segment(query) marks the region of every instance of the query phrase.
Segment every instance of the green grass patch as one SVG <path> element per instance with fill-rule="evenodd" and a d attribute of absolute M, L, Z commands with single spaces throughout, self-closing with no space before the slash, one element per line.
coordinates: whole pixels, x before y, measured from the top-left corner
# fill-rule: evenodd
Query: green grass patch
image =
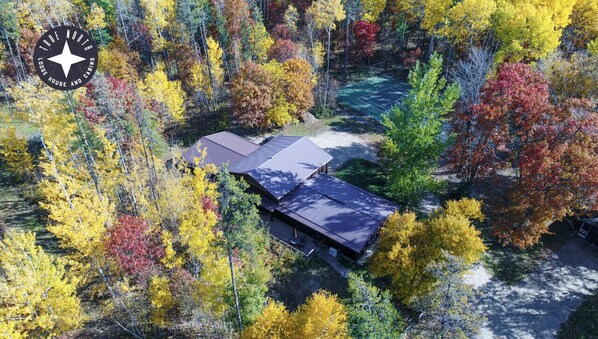
<path fill-rule="evenodd" d="M 281 132 L 281 134 L 296 136 L 315 136 L 321 132 L 327 126 L 331 126 L 338 123 L 342 122 L 344 118 L 342 115 L 335 115 L 320 119 L 318 121 L 311 123 L 300 123 L 288 126 L 284 128 Z"/>
<path fill-rule="evenodd" d="M 561 329 L 558 334 L 557 338 L 561 339 L 570 338 L 587 339 L 594 338 L 598 338 L 598 294 L 594 294 L 586 299 L 579 308 L 570 314 L 568 320 L 561 325 Z"/>
<path fill-rule="evenodd" d="M 379 196 L 386 197 L 388 182 L 386 175 L 383 170 L 382 166 L 369 160 L 361 158 L 355 158 L 347 161 L 338 168 L 339 169 L 332 174 L 337 177 L 354 185 L 369 191 Z"/>

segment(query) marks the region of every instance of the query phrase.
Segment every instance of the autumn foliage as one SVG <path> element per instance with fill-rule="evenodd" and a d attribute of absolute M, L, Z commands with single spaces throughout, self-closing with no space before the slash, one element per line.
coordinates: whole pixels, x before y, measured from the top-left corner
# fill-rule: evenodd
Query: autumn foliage
<path fill-rule="evenodd" d="M 415 297 L 420 296 L 430 291 L 435 282 L 434 277 L 426 271 L 426 267 L 433 262 L 443 261 L 443 251 L 447 251 L 451 254 L 462 258 L 466 263 L 470 264 L 479 260 L 486 249 L 480 236 L 480 231 L 474 227 L 473 221 L 484 221 L 484 216 L 481 211 L 481 202 L 474 199 L 465 198 L 457 201 L 448 201 L 444 207 L 433 212 L 429 218 L 422 220 L 416 219 L 415 213 L 409 212 L 403 214 L 396 212 L 389 217 L 381 231 L 380 242 L 376 251 L 370 261 L 370 268 L 375 275 L 381 277 L 391 277 L 393 284 L 393 293 L 406 303 L 413 301 Z"/>
<path fill-rule="evenodd" d="M 164 250 L 159 233 L 151 230 L 146 222 L 142 219 L 128 215 L 124 215 L 118 218 L 118 222 L 109 232 L 109 236 L 106 247 L 109 254 L 116 259 L 119 265 L 126 273 L 143 279 L 154 270 L 159 261 L 164 255 Z"/>
<path fill-rule="evenodd" d="M 357 21 L 354 25 L 353 30 L 354 36 L 355 34 L 356 43 L 354 47 L 354 54 L 359 58 L 371 58 L 374 54 L 375 50 L 376 36 L 380 28 L 377 24 L 365 21 Z"/>
<path fill-rule="evenodd" d="M 497 182 L 492 187 L 506 187 L 490 200 L 495 232 L 503 244 L 512 244 L 522 248 L 536 244 L 542 234 L 548 233 L 548 224 L 568 214 L 596 207 L 597 191 L 595 181 L 597 152 L 591 145 L 597 141 L 598 120 L 591 102 L 577 100 L 556 106 L 551 103 L 547 82 L 541 74 L 524 64 L 505 64 L 498 71 L 496 77 L 490 80 L 482 91 L 482 103 L 454 114 L 451 123 L 457 134 L 456 141 L 451 153 L 453 166 L 462 177 L 469 181 L 484 178 Z"/>
<path fill-rule="evenodd" d="M 281 63 L 274 60 L 265 65 L 261 65 L 251 62 L 246 63 L 234 80 L 232 85 L 233 107 L 233 113 L 242 125 L 253 128 L 268 128 L 278 126 L 283 126 L 291 122 L 302 119 L 303 115 L 314 103 L 312 91 L 315 85 L 309 63 L 303 59 L 293 58 Z"/>

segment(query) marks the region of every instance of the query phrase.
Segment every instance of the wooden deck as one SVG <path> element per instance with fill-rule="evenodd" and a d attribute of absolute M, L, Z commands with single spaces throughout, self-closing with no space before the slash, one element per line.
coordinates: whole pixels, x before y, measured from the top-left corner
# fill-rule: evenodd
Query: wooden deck
<path fill-rule="evenodd" d="M 321 244 L 312 238 L 299 231 L 296 230 L 291 226 L 278 219 L 274 218 L 271 221 L 269 213 L 261 213 L 262 219 L 269 229 L 270 236 L 295 251 L 302 253 L 305 257 L 310 258 L 315 255 L 320 249 Z"/>

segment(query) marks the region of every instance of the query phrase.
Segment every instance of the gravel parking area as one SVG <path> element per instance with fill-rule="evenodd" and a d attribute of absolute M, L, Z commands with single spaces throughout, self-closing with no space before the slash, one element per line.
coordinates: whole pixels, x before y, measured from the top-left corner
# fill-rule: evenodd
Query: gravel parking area
<path fill-rule="evenodd" d="M 475 302 L 477 308 L 487 319 L 477 338 L 555 338 L 560 327 L 572 311 L 579 307 L 584 299 L 598 289 L 598 249 L 589 246 L 587 242 L 575 236 L 566 243 L 543 262 L 520 283 L 514 286 L 509 286 L 495 278 L 489 278 L 482 272 L 474 272 L 470 282 L 482 292 L 482 296 Z"/>
<path fill-rule="evenodd" d="M 258 136 L 248 138 L 253 141 L 259 143 L 266 138 L 276 134 L 295 135 L 304 135 L 310 138 L 315 144 L 324 149 L 334 157 L 329 166 L 331 173 L 346 161 L 352 158 L 364 158 L 373 161 L 377 160 L 377 152 L 380 143 L 383 139 L 382 133 L 383 127 L 377 122 L 369 118 L 356 114 L 348 113 L 344 113 L 334 117 L 312 121 L 302 124 L 289 127 L 277 133 L 269 133 Z"/>

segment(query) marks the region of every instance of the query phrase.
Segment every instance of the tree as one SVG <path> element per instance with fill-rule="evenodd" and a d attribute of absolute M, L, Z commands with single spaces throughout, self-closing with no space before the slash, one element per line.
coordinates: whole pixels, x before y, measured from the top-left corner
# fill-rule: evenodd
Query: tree
<path fill-rule="evenodd" d="M 495 11 L 497 6 L 495 0 L 466 0 L 456 3 L 448 12 L 447 17 L 448 22 L 444 28 L 442 34 L 450 39 L 456 46 L 468 46 L 472 45 L 480 39 L 481 34 L 487 31 L 491 26 L 491 18 Z"/>
<path fill-rule="evenodd" d="M 207 45 L 208 49 L 207 53 L 208 57 L 209 70 L 212 80 L 213 86 L 213 90 L 216 92 L 223 85 L 224 79 L 224 72 L 222 56 L 223 56 L 223 51 L 219 44 L 211 36 L 207 40 Z"/>
<path fill-rule="evenodd" d="M 450 78 L 454 81 L 459 84 L 460 90 L 460 97 L 459 102 L 460 106 L 457 112 L 462 110 L 467 111 L 471 105 L 480 103 L 480 93 L 483 86 L 486 82 L 487 75 L 493 63 L 493 55 L 489 50 L 475 47 L 472 47 L 468 52 L 467 59 L 458 61 L 454 68 L 450 69 Z M 449 115 L 451 126 L 461 122 L 458 120 L 452 119 L 454 115 Z"/>
<path fill-rule="evenodd" d="M 0 158 L 4 163 L 9 172 L 13 174 L 18 180 L 24 180 L 33 176 L 34 166 L 33 158 L 28 150 L 28 144 L 27 139 L 17 137 L 16 128 L 12 127 L 0 138 Z"/>
<path fill-rule="evenodd" d="M 143 93 L 147 100 L 152 100 L 161 105 L 162 105 L 162 125 L 172 119 L 177 122 L 181 122 L 184 120 L 185 108 L 184 104 L 185 98 L 184 92 L 181 88 L 181 82 L 177 80 L 173 81 L 168 80 L 162 64 L 159 64 L 156 68 L 154 72 L 148 74 L 143 81 L 138 83 L 139 90 Z"/>
<path fill-rule="evenodd" d="M 250 326 L 242 333 L 241 337 L 245 339 L 270 338 L 348 338 L 349 336 L 347 320 L 348 316 L 345 307 L 338 299 L 335 295 L 332 295 L 325 291 L 317 291 L 302 305 L 294 312 L 289 314 L 283 304 L 276 302 L 270 300 L 254 323 Z"/>
<path fill-rule="evenodd" d="M 359 57 L 365 57 L 369 60 L 374 54 L 375 50 L 376 35 L 379 30 L 379 25 L 365 21 L 357 21 L 354 25 L 354 34 L 356 39 L 356 43 L 354 48 L 356 53 L 355 54 Z"/>
<path fill-rule="evenodd" d="M 598 98 L 598 55 L 576 52 L 571 55 L 568 59 L 557 53 L 554 54 L 542 61 L 541 65 L 542 70 L 548 81 L 550 89 L 562 100 L 569 98 L 576 98 L 580 99 L 587 98 L 593 99 Z"/>
<path fill-rule="evenodd" d="M 461 257 L 469 264 L 478 261 L 486 248 L 483 243 L 479 232 L 471 223 L 475 220 L 483 220 L 480 202 L 473 199 L 462 199 L 458 201 L 449 201 L 444 208 L 436 211 L 426 220 L 416 220 L 416 215 L 411 212 L 403 214 L 396 212 L 389 217 L 381 231 L 379 245 L 370 262 L 370 266 L 374 274 L 380 277 L 389 276 L 392 280 L 393 293 L 407 303 L 412 302 L 414 297 L 420 296 L 430 291 L 435 281 L 434 277 L 424 270 L 431 262 L 442 260 L 442 250 L 446 250 L 453 255 Z"/>
<path fill-rule="evenodd" d="M 259 18 L 254 19 L 254 23 L 251 27 L 251 35 L 250 39 L 251 43 L 249 47 L 251 51 L 252 59 L 257 62 L 265 62 L 268 56 L 269 51 L 275 42 L 270 36 L 265 27 L 260 16 Z"/>
<path fill-rule="evenodd" d="M 145 25 L 149 28 L 152 39 L 152 43 L 153 51 L 155 52 L 163 50 L 166 46 L 166 40 L 164 37 L 164 30 L 169 27 L 169 24 L 174 17 L 175 13 L 175 0 L 140 0 L 140 7 L 145 11 L 144 21 Z"/>
<path fill-rule="evenodd" d="M 294 58 L 298 55 L 298 49 L 291 39 L 277 39 L 274 45 L 269 49 L 268 54 L 269 58 L 273 59 L 281 63 L 282 63 L 289 59 Z"/>
<path fill-rule="evenodd" d="M 239 121 L 242 125 L 254 128 L 259 127 L 263 128 L 269 125 L 266 113 L 273 105 L 274 97 L 274 91 L 271 86 L 273 81 L 270 72 L 261 66 L 249 61 L 243 67 L 234 79 L 231 87 L 231 91 L 233 103 L 233 114 Z"/>
<path fill-rule="evenodd" d="M 294 314 L 292 319 L 293 323 L 292 327 L 296 329 L 296 334 L 292 337 L 311 338 L 348 338 L 348 315 L 345 307 L 338 299 L 336 295 L 332 295 L 325 291 L 317 291 L 308 299 L 306 303 L 300 306 Z"/>
<path fill-rule="evenodd" d="M 466 113 L 458 118 L 467 123 L 465 129 L 455 128 L 457 138 L 452 150 L 453 164 L 458 173 L 469 181 L 479 176 L 483 176 L 495 169 L 503 169 L 508 166 L 508 161 L 503 157 L 499 157 L 496 152 L 508 144 L 510 139 L 520 139 L 518 145 L 524 143 L 530 128 L 539 121 L 544 113 L 549 109 L 549 95 L 547 83 L 540 74 L 531 70 L 529 66 L 522 64 L 505 64 L 499 69 L 496 77 L 488 82 L 482 93 L 482 103 L 471 107 L 472 114 Z"/>
<path fill-rule="evenodd" d="M 375 23 L 386 6 L 386 0 L 363 0 L 362 5 L 363 15 L 361 19 L 371 23 Z"/>
<path fill-rule="evenodd" d="M 498 61 L 507 59 L 511 62 L 517 62 L 522 60 L 534 61 L 547 55 L 559 46 L 563 28 L 569 23 L 569 16 L 576 1 L 558 0 L 548 2 L 541 0 L 526 1 L 518 0 L 497 0 L 497 9 L 493 17 L 493 25 L 497 37 L 501 44 L 497 56 Z"/>
<path fill-rule="evenodd" d="M 169 323 L 167 320 L 175 307 L 175 303 L 169 285 L 169 279 L 165 277 L 153 276 L 149 283 L 148 290 L 151 306 L 151 320 L 155 325 L 163 327 L 167 326 Z"/>
<path fill-rule="evenodd" d="M 239 329 L 243 329 L 243 318 L 250 321 L 260 313 L 265 301 L 266 282 L 261 279 L 255 279 L 256 285 L 246 284 L 246 288 L 252 289 L 255 294 L 244 299 L 253 302 L 251 304 L 240 305 L 239 296 L 233 263 L 233 250 L 239 257 L 250 260 L 245 262 L 246 274 L 259 272 L 251 272 L 265 268 L 255 261 L 263 251 L 263 247 L 267 242 L 267 238 L 261 225 L 261 221 L 257 207 L 260 203 L 259 196 L 245 192 L 249 185 L 234 178 L 225 167 L 218 172 L 218 187 L 219 197 L 218 212 L 220 216 L 218 228 L 222 233 L 224 240 L 223 247 L 227 254 L 230 272 Z M 242 314 L 242 311 L 247 311 L 247 314 Z"/>
<path fill-rule="evenodd" d="M 598 2 L 591 0 L 577 0 L 574 5 L 571 15 L 571 28 L 575 34 L 575 44 L 578 46 L 583 46 L 598 36 Z"/>
<path fill-rule="evenodd" d="M 470 338 L 478 332 L 483 318 L 477 315 L 469 302 L 474 298 L 475 294 L 471 286 L 466 285 L 463 280 L 463 275 L 469 267 L 462 258 L 454 256 L 443 250 L 444 261 L 434 262 L 427 267 L 427 271 L 434 277 L 437 282 L 431 292 L 417 300 L 417 306 L 421 313 L 419 323 L 415 326 L 414 333 L 423 337 L 442 338 Z"/>
<path fill-rule="evenodd" d="M 595 140 L 596 116 L 591 113 L 593 105 L 586 101 L 573 101 L 555 107 L 550 101 L 550 94 L 545 78 L 525 64 L 504 64 L 482 90 L 481 103 L 471 107 L 471 114 L 461 115 L 466 127 L 457 129 L 457 141 L 451 151 L 451 164 L 458 174 L 468 180 L 483 179 L 493 182 L 493 198 L 490 202 L 495 233 L 503 244 L 512 244 L 519 247 L 529 247 L 536 243 L 548 229 L 548 224 L 570 213 L 574 214 L 595 205 L 596 192 L 590 189 L 592 165 L 597 159 L 594 151 L 577 153 L 586 143 Z"/>
<path fill-rule="evenodd" d="M 330 67 L 331 39 L 331 31 L 336 28 L 336 22 L 345 19 L 345 12 L 341 2 L 341 0 L 315 0 L 309 10 L 313 17 L 316 28 L 325 30 L 327 35 L 327 50 L 326 75 L 326 88 L 323 105 L 328 108 L 327 91 L 329 85 L 330 77 L 329 73 Z"/>
<path fill-rule="evenodd" d="M 521 150 L 511 149 L 518 156 L 513 163 L 517 174 L 505 193 L 496 195 L 491 202 L 491 208 L 494 213 L 492 221 L 494 233 L 503 245 L 513 245 L 520 248 L 530 247 L 537 243 L 542 235 L 549 232 L 548 227 L 553 221 L 559 220 L 568 215 L 585 215 L 598 208 L 598 173 L 596 165 L 598 161 L 598 152 L 594 146 L 598 140 L 598 117 L 595 112 L 594 104 L 589 101 L 573 100 L 548 112 L 549 121 L 533 127 L 528 139 Z"/>
<path fill-rule="evenodd" d="M 288 102 L 294 106 L 295 110 L 294 114 L 297 119 L 302 119 L 304 114 L 308 112 L 309 109 L 313 107 L 314 103 L 313 91 L 316 83 L 315 77 L 312 73 L 310 64 L 304 58 L 292 58 L 287 60 L 282 64 L 285 74 L 284 94 L 286 95 Z"/>
<path fill-rule="evenodd" d="M 44 252 L 41 247 L 35 245 L 35 235 L 31 233 L 23 233 L 13 231 L 6 233 L 0 245 L 0 329 L 12 331 L 11 337 L 41 337 L 46 336 L 55 337 L 65 332 L 82 326 L 85 320 L 80 301 L 76 294 L 77 279 L 66 279 L 64 263 L 55 259 Z"/>
<path fill-rule="evenodd" d="M 138 79 L 138 74 L 136 68 L 140 62 L 140 58 L 139 54 L 128 49 L 124 41 L 121 38 L 117 37 L 107 45 L 100 48 L 98 56 L 98 71 L 101 72 L 106 73 L 119 79 L 124 80 L 130 83 L 135 83 Z"/>
<path fill-rule="evenodd" d="M 105 23 L 106 18 L 104 9 L 96 3 L 92 3 L 89 13 L 85 18 L 86 22 L 86 27 L 87 29 L 96 33 L 96 37 L 98 35 L 102 44 L 104 43 L 104 37 L 105 33 L 101 31 L 106 27 L 106 21 Z"/>
<path fill-rule="evenodd" d="M 355 338 L 397 338 L 401 335 L 404 325 L 398 312 L 392 304 L 390 293 L 387 291 L 381 291 L 376 287 L 366 282 L 363 277 L 354 273 L 349 273 L 349 292 L 351 295 L 346 303 L 350 332 L 351 336 Z"/>
<path fill-rule="evenodd" d="M 308 109 L 313 106 L 313 96 L 312 91 L 315 85 L 314 79 L 309 65 L 304 59 L 294 58 L 286 60 L 283 64 L 273 60 L 263 66 L 249 61 L 244 66 L 233 81 L 231 90 L 233 98 L 233 114 L 243 126 L 254 128 L 263 128 L 283 126 L 301 119 Z"/>
<path fill-rule="evenodd" d="M 386 135 L 381 151 L 388 171 L 390 175 L 390 194 L 397 200 L 411 204 L 417 204 L 422 194 L 438 186 L 431 176 L 431 172 L 436 165 L 439 157 L 448 142 L 441 135 L 441 129 L 445 115 L 451 111 L 459 95 L 459 86 L 455 84 L 447 84 L 447 80 L 441 76 L 442 70 L 442 58 L 435 54 L 430 58 L 430 66 L 423 66 L 418 62 L 409 75 L 409 84 L 413 87 L 401 104 L 392 109 L 389 115 L 384 117 L 384 124 L 387 128 Z"/>
<path fill-rule="evenodd" d="M 255 322 L 242 333 L 241 338 L 247 339 L 258 338 L 264 338 L 281 339 L 289 337 L 292 330 L 290 327 L 290 322 L 291 314 L 282 303 L 270 300 L 269 301 L 262 311 L 262 313 L 256 318 Z"/>
<path fill-rule="evenodd" d="M 128 274 L 142 281 L 149 277 L 165 254 L 160 233 L 155 230 L 150 229 L 145 220 L 128 215 L 123 215 L 118 218 L 118 223 L 109 230 L 109 235 L 106 246 L 109 254 L 116 259 L 121 268 Z"/>

